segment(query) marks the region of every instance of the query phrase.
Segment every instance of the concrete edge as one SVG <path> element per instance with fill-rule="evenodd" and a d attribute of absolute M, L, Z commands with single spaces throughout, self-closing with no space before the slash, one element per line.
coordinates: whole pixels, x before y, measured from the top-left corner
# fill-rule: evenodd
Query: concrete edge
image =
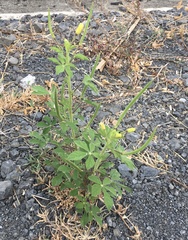
<path fill-rule="evenodd" d="M 48 14 L 48 12 L 34 12 L 30 13 L 8 13 L 0 14 L 0 19 L 4 20 L 13 19 L 19 19 L 24 16 L 27 15 L 35 16 L 39 14 L 41 14 L 45 16 L 49 15 Z M 51 14 L 61 14 L 59 13 L 69 16 L 77 16 L 86 14 L 83 12 L 78 12 L 71 10 L 69 11 L 51 12 Z M 172 9 L 174 8 L 165 7 L 161 7 L 163 8 L 145 8 L 144 10 L 149 12 L 152 11 L 167 11 Z"/>

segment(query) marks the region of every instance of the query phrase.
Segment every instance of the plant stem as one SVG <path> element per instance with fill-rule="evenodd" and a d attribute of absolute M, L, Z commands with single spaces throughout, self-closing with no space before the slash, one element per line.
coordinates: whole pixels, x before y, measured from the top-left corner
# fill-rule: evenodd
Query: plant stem
<path fill-rule="evenodd" d="M 107 148 L 109 143 L 107 142 L 106 142 L 105 146 L 104 146 L 102 151 L 99 157 L 96 162 L 94 167 L 94 171 L 93 172 L 95 173 L 99 167 L 103 159 L 103 156 L 106 151 Z"/>

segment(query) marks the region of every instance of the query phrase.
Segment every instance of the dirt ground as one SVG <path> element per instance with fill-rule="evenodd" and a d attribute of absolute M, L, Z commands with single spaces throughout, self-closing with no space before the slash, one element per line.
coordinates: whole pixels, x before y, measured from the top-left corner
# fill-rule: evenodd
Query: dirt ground
<path fill-rule="evenodd" d="M 80 5 L 81 7 L 81 3 L 85 3 L 83 4 L 88 8 L 90 7 L 92 0 L 85 1 L 81 0 L 56 0 L 58 1 L 50 0 L 39 0 L 41 1 L 35 0 L 30 1 L 28 0 L 9 0 L 5 1 L 0 1 L 0 14 L 3 13 L 19 13 L 40 12 L 44 12 L 48 10 L 48 8 L 50 8 L 51 12 L 56 11 L 62 11 L 81 10 Z M 118 1 L 116 0 L 95 0 L 95 9 L 98 10 L 119 10 L 119 7 L 124 6 L 120 3 L 124 2 L 126 4 L 131 2 L 131 0 Z M 172 7 L 178 3 L 180 1 L 176 0 L 141 0 L 140 2 L 142 7 L 145 8 L 155 8 L 168 7 Z M 184 5 L 186 4 L 186 0 L 182 1 Z"/>

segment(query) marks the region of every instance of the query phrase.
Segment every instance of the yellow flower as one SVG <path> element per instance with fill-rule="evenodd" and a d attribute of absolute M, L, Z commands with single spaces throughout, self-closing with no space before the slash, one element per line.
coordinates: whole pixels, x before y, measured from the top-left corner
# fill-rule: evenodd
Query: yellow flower
<path fill-rule="evenodd" d="M 115 138 L 122 138 L 122 134 L 117 132 L 116 131 Z"/>
<path fill-rule="evenodd" d="M 126 131 L 129 133 L 135 132 L 136 128 L 128 128 Z"/>
<path fill-rule="evenodd" d="M 110 138 L 113 139 L 115 138 L 116 139 L 122 138 L 123 136 L 123 135 L 114 129 L 113 129 L 110 134 Z"/>
<path fill-rule="evenodd" d="M 84 24 L 82 23 L 80 23 L 77 28 L 76 31 L 77 36 L 78 35 L 82 33 L 80 32 L 82 32 L 84 28 Z"/>
<path fill-rule="evenodd" d="M 102 122 L 100 122 L 99 125 L 101 130 L 105 130 L 105 128 L 106 128 L 104 123 Z"/>

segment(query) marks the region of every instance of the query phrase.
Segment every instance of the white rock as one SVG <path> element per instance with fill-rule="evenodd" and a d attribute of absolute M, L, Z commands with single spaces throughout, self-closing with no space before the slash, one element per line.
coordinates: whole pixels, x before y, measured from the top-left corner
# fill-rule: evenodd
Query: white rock
<path fill-rule="evenodd" d="M 21 81 L 20 85 L 23 89 L 27 89 L 27 87 L 33 85 L 35 82 L 36 77 L 29 74 L 29 76 L 28 74 L 25 78 L 21 79 L 21 80 L 20 83 Z"/>

